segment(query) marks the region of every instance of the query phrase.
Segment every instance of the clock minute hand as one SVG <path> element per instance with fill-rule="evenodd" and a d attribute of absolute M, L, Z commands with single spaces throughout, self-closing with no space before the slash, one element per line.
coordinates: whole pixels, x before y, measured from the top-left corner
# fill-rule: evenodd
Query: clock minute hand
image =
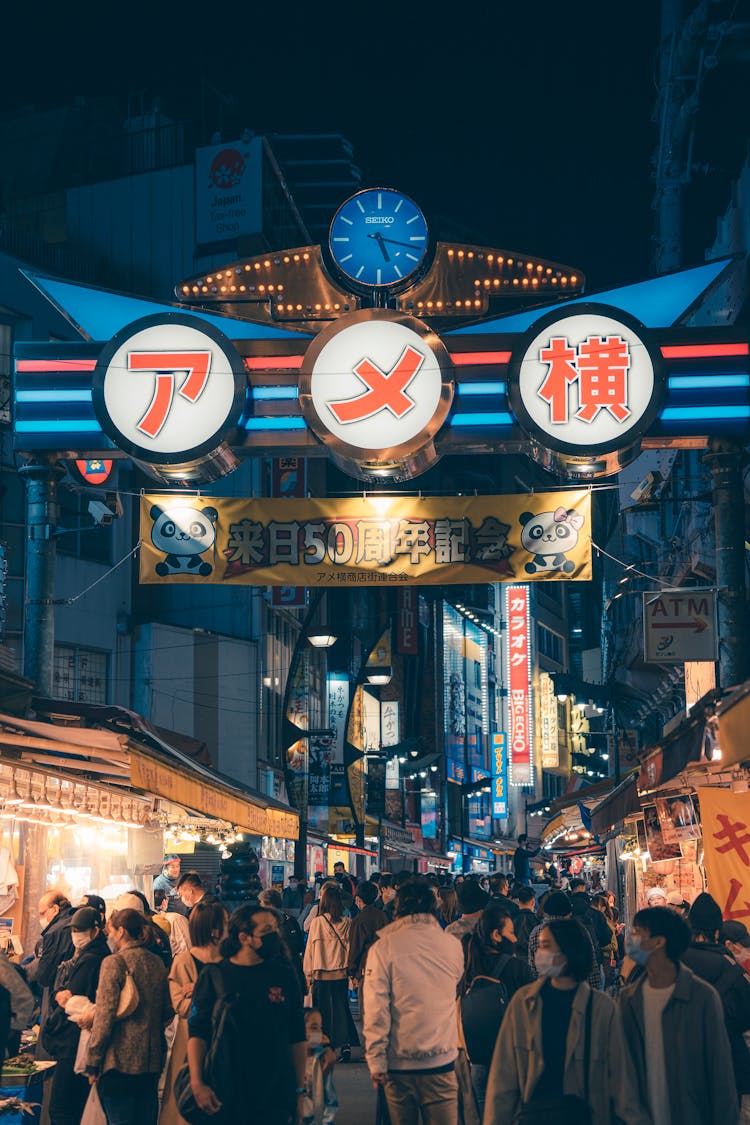
<path fill-rule="evenodd" d="M 384 239 L 382 235 L 378 233 L 370 233 L 367 237 L 377 240 L 385 261 L 390 263 L 390 257 L 384 245 Z"/>

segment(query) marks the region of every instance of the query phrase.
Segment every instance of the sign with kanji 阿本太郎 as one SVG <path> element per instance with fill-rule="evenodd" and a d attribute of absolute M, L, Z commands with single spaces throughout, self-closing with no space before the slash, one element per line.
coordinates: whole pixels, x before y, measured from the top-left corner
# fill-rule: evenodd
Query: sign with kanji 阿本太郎
<path fill-rule="evenodd" d="M 141 498 L 140 582 L 144 583 L 222 583 L 299 586 L 470 583 L 566 580 L 591 580 L 591 500 L 587 489 L 552 493 L 442 498 L 388 497 L 309 499 L 243 499 L 146 495 Z"/>
<path fill-rule="evenodd" d="M 699 802 L 708 890 L 721 907 L 724 919 L 741 921 L 750 928 L 750 792 L 736 792 L 720 787 L 703 787 L 697 790 Z"/>

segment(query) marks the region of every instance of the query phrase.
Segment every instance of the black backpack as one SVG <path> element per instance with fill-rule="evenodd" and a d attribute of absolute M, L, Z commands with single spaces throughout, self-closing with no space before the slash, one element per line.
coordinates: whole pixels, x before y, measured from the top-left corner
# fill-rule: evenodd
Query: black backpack
<path fill-rule="evenodd" d="M 503 954 L 497 959 L 496 966 L 497 977 L 477 974 L 460 1000 L 461 1020 L 468 1058 L 472 1063 L 486 1066 L 490 1065 L 501 1023 L 509 1002 L 508 990 L 500 978 L 506 966 L 511 961 L 511 955 Z"/>
<path fill-rule="evenodd" d="M 211 1038 L 204 1062 L 203 1071 L 204 1082 L 215 1092 L 219 1100 L 226 1104 L 232 1105 L 232 1093 L 236 1077 L 231 1064 L 232 1055 L 231 1046 L 239 1041 L 241 1034 L 235 1011 L 240 1002 L 237 994 L 227 994 L 220 965 L 209 965 L 202 972 L 210 973 L 217 999 L 213 1007 Z M 177 1073 L 174 1083 L 174 1095 L 179 1113 L 191 1125 L 207 1125 L 215 1120 L 213 1116 L 203 1113 L 195 1103 L 190 1082 L 189 1066 L 187 1061 Z"/>

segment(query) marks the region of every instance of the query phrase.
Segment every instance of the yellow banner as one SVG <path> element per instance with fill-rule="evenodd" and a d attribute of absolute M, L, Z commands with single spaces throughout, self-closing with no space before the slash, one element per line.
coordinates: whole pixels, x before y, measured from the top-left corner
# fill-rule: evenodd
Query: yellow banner
<path fill-rule="evenodd" d="M 740 920 L 750 928 L 750 792 L 735 793 L 727 789 L 715 787 L 705 787 L 698 790 L 703 835 L 705 864 L 709 891 L 721 907 L 724 920 Z"/>
<path fill-rule="evenodd" d="M 140 582 L 144 583 L 210 583 L 299 586 L 474 583 L 591 579 L 591 493 L 580 490 L 547 494 L 450 498 L 378 497 L 343 499 L 241 499 L 145 495 L 141 502 Z"/>
<path fill-rule="evenodd" d="M 296 840 L 299 834 L 299 820 L 296 812 L 256 805 L 250 800 L 224 791 L 218 786 L 197 776 L 189 777 L 170 767 L 131 750 L 130 756 L 131 783 L 135 787 L 185 806 L 202 815 L 227 821 L 252 835 L 267 836 Z"/>

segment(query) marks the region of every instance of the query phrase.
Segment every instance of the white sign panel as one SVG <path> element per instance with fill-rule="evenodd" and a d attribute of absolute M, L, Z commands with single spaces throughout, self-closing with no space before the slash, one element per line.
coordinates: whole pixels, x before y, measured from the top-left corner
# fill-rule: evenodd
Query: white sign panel
<path fill-rule="evenodd" d="M 553 681 L 548 673 L 542 672 L 540 676 L 540 723 L 542 768 L 553 769 L 559 767 L 560 763 L 559 744 L 559 730 L 557 701 Z"/>
<path fill-rule="evenodd" d="M 93 402 L 102 427 L 120 448 L 141 460 L 157 464 L 186 462 L 214 448 L 237 423 L 245 402 L 246 374 L 240 358 L 230 341 L 205 321 L 180 314 L 158 314 L 134 322 L 115 335 L 99 356 L 93 382 Z"/>
<path fill-rule="evenodd" d="M 212 245 L 217 243 L 235 241 L 240 236 L 260 232 L 262 228 L 262 145 L 260 137 L 246 141 L 238 141 L 197 149 L 195 159 L 195 194 L 196 240 L 199 245 Z"/>
<path fill-rule="evenodd" d="M 718 660 L 716 614 L 716 596 L 714 591 L 676 591 L 663 591 L 657 595 L 650 593 L 643 596 L 644 637 L 644 658 L 646 662 L 659 663 L 681 663 L 687 661 L 714 661 Z"/>
<path fill-rule="evenodd" d="M 337 764 L 344 764 L 344 749 L 346 730 L 346 722 L 349 709 L 350 695 L 350 682 L 348 676 L 329 674 L 327 684 L 328 705 L 327 710 L 327 725 L 334 731 L 334 746 L 331 761 Z"/>
<path fill-rule="evenodd" d="M 605 453 L 631 444 L 651 422 L 658 409 L 662 386 L 649 349 L 636 328 L 603 306 L 589 306 L 565 316 L 550 315 L 529 331 L 529 337 L 508 387 L 513 409 L 526 429 L 552 449 L 572 454 Z"/>

